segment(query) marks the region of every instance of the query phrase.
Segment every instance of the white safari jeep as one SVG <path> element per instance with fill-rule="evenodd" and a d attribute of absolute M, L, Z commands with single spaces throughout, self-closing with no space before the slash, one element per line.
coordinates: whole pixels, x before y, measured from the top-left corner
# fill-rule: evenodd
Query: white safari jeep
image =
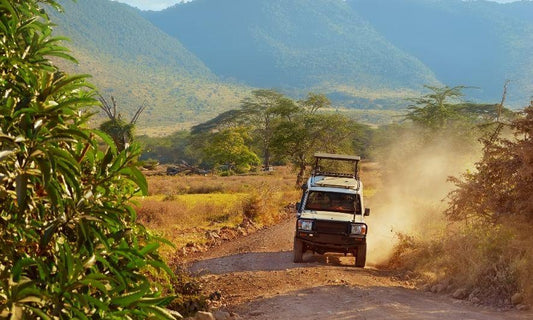
<path fill-rule="evenodd" d="M 363 209 L 363 185 L 359 178 L 358 164 L 360 160 L 360 156 L 355 156 L 320 153 L 315 153 L 315 165 L 311 176 L 303 187 L 303 194 L 298 207 L 296 230 L 294 240 L 294 262 L 303 262 L 303 253 L 308 250 L 321 254 L 328 252 L 334 252 L 354 255 L 356 267 L 364 267 L 366 262 L 366 242 L 367 226 L 364 222 L 364 216 L 369 216 L 370 208 Z"/>

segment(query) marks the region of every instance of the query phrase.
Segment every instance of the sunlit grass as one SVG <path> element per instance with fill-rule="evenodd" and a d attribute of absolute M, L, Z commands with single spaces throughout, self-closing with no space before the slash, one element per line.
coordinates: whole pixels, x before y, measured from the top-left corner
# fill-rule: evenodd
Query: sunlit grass
<path fill-rule="evenodd" d="M 155 234 L 165 238 L 174 244 L 175 248 L 163 248 L 162 252 L 169 257 L 174 251 L 186 246 L 204 245 L 208 240 L 206 233 L 213 231 L 217 232 L 224 228 L 236 229 L 245 221 L 251 221 L 258 226 L 270 225 L 277 222 L 286 215 L 285 207 L 299 200 L 300 191 L 294 187 L 295 175 L 287 168 L 279 168 L 273 173 L 242 176 L 231 176 L 227 177 L 213 176 L 147 176 L 149 187 L 149 195 L 144 197 L 138 197 L 134 199 L 138 215 L 139 221 Z"/>

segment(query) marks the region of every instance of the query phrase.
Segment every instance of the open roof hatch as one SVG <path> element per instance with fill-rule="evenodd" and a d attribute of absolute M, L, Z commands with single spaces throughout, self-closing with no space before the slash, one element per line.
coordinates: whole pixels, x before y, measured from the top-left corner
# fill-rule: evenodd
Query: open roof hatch
<path fill-rule="evenodd" d="M 314 156 L 315 158 L 315 163 L 312 175 L 315 176 L 347 177 L 353 178 L 359 180 L 359 169 L 358 165 L 361 158 L 360 156 L 346 155 L 317 152 Z"/>

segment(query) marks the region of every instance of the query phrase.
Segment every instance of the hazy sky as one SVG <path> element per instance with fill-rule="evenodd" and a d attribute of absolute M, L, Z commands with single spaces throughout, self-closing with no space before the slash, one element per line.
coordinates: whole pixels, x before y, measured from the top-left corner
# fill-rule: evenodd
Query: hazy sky
<path fill-rule="evenodd" d="M 120 2 L 125 3 L 143 10 L 161 10 L 173 5 L 179 2 L 185 2 L 187 1 L 175 0 L 113 0 Z"/>
<path fill-rule="evenodd" d="M 168 7 L 173 5 L 179 2 L 186 2 L 192 0 L 114 0 L 125 3 L 143 10 L 161 10 Z M 488 0 L 502 3 L 513 2 L 518 0 Z"/>

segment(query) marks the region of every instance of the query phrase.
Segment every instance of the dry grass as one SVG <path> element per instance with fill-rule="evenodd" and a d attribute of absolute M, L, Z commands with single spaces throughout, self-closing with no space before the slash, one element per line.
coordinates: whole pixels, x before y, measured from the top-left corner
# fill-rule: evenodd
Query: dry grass
<path fill-rule="evenodd" d="M 277 222 L 287 214 L 284 207 L 299 200 L 300 191 L 294 187 L 295 175 L 287 168 L 276 168 L 275 172 L 268 174 L 223 177 L 215 176 L 147 176 L 149 187 L 149 196 L 136 199 L 138 217 L 140 222 L 153 232 L 171 241 L 178 249 L 188 245 L 204 245 L 208 240 L 206 233 L 224 228 L 236 228 L 246 220 L 250 220 L 260 226 L 269 225 Z M 176 249 L 166 248 L 161 251 L 168 256 Z"/>
<path fill-rule="evenodd" d="M 521 293 L 529 303 L 533 303 L 533 284 L 530 279 L 533 275 L 533 240 L 531 236 L 533 229 L 529 223 L 524 223 L 515 219 L 509 219 L 505 223 L 497 225 L 449 225 L 439 233 L 431 237 L 417 237 L 401 234 L 393 256 L 389 263 L 389 267 L 412 271 L 419 275 L 420 279 L 425 283 L 433 284 L 444 283 L 452 284 L 450 291 L 460 288 L 466 288 L 471 301 L 503 307 L 510 305 L 512 296 L 517 293 Z"/>
<path fill-rule="evenodd" d="M 277 167 L 273 173 L 266 174 L 235 176 L 229 176 L 225 177 L 213 175 L 203 176 L 198 175 L 194 176 L 151 176 L 147 177 L 149 185 L 149 195 L 168 195 L 166 196 L 185 194 L 229 193 L 246 193 L 253 189 L 258 189 L 262 185 L 267 184 L 271 187 L 275 187 L 281 190 L 288 190 L 293 188 L 297 176 L 289 170 L 291 169 L 284 167 Z"/>
<path fill-rule="evenodd" d="M 226 226 L 235 226 L 242 222 L 243 218 L 243 208 L 246 198 L 246 194 L 189 194 L 175 196 L 169 200 L 165 200 L 165 196 L 153 196 L 140 200 L 137 210 L 140 222 L 152 230 L 171 241 L 178 248 L 182 247 L 189 243 L 204 243 L 206 240 L 204 236 L 205 231 L 220 228 Z"/>

